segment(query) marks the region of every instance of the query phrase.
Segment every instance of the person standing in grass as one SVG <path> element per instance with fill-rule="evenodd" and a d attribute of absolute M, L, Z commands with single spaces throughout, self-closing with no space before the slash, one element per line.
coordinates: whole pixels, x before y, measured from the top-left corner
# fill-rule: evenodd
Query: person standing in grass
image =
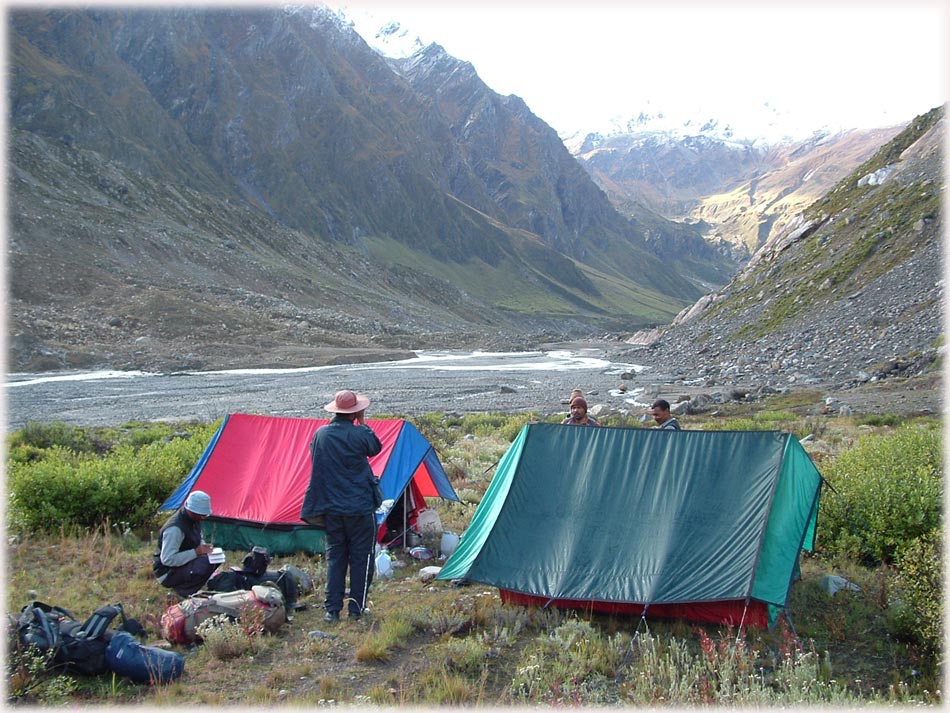
<path fill-rule="evenodd" d="M 349 568 L 350 595 L 348 599 L 348 614 L 351 621 L 360 619 L 365 610 L 367 596 L 374 572 L 373 559 L 376 537 L 375 512 L 381 498 L 378 482 L 367 459 L 381 452 L 382 445 L 378 437 L 364 422 L 366 409 L 371 402 L 367 397 L 349 390 L 340 390 L 324 409 L 334 414 L 330 423 L 317 429 L 310 446 L 312 463 L 310 480 L 300 513 L 301 520 L 325 528 L 328 568 L 324 620 L 338 621 L 343 607 L 346 573 Z"/>
<path fill-rule="evenodd" d="M 163 525 L 159 533 L 158 549 L 153 556 L 153 572 L 164 587 L 172 589 L 181 597 L 189 597 L 203 587 L 220 564 L 211 564 L 208 556 L 213 546 L 204 542 L 201 523 L 211 512 L 211 498 L 206 492 L 196 490 L 189 494 L 182 508 Z"/>

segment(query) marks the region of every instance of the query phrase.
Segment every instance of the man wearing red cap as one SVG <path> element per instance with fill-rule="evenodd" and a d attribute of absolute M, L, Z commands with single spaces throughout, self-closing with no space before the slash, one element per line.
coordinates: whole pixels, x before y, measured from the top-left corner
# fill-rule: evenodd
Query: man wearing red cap
<path fill-rule="evenodd" d="M 349 390 L 340 390 L 324 409 L 334 414 L 330 422 L 316 431 L 310 446 L 312 465 L 310 481 L 304 499 L 300 516 L 303 521 L 325 528 L 328 566 L 324 620 L 338 621 L 343 607 L 347 568 L 349 568 L 350 595 L 348 601 L 349 619 L 358 620 L 364 612 L 367 595 L 374 571 L 373 558 L 376 540 L 376 519 L 378 481 L 367 460 L 382 450 L 380 439 L 364 422 L 365 410 L 371 402 L 367 397 Z"/>
<path fill-rule="evenodd" d="M 570 403 L 570 415 L 563 420 L 561 424 L 572 425 L 599 426 L 598 422 L 587 414 L 588 408 L 586 400 L 581 396 L 574 396 Z"/>

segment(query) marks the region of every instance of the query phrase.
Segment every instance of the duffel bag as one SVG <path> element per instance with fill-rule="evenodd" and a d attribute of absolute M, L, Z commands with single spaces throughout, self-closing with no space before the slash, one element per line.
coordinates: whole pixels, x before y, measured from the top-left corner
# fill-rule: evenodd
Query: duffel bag
<path fill-rule="evenodd" d="M 184 656 L 176 652 L 151 646 L 142 645 L 131 635 L 125 632 L 114 632 L 105 652 L 105 659 L 108 666 L 112 671 L 137 683 L 161 684 L 176 680 L 183 674 L 185 660 Z"/>

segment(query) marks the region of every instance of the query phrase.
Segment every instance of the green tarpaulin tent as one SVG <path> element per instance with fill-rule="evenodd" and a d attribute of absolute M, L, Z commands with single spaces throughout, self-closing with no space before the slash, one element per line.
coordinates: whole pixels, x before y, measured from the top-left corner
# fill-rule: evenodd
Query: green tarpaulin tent
<path fill-rule="evenodd" d="M 499 587 L 505 601 L 679 617 L 744 625 L 767 625 L 778 609 L 785 608 L 801 550 L 813 548 L 821 477 L 796 437 L 778 432 L 730 432 L 678 431 L 534 424 L 525 426 L 503 458 L 458 547 L 438 575 L 441 580 L 467 579 Z"/>

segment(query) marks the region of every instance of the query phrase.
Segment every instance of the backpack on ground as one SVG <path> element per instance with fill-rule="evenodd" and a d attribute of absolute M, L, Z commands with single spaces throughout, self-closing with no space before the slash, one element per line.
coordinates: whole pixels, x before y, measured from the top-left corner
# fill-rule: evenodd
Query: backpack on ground
<path fill-rule="evenodd" d="M 70 671 L 86 675 L 99 675 L 109 670 L 105 660 L 105 652 L 112 634 L 109 628 L 112 622 L 119 613 L 119 608 L 113 605 L 105 605 L 92 614 L 84 623 L 73 621 L 61 621 L 62 645 L 59 657 Z"/>
<path fill-rule="evenodd" d="M 61 667 L 70 672 L 85 675 L 99 675 L 107 672 L 109 668 L 105 659 L 105 651 L 114 632 L 110 627 L 117 616 L 121 616 L 123 626 L 126 632 L 144 633 L 144 629 L 133 619 L 127 619 L 120 604 L 110 604 L 100 607 L 84 622 L 80 622 L 65 608 L 34 601 L 22 608 L 18 624 L 18 637 L 24 645 L 37 647 L 41 652 L 53 651 L 51 662 L 54 667 Z"/>
<path fill-rule="evenodd" d="M 294 577 L 297 586 L 298 596 L 302 592 L 307 595 L 312 592 L 314 588 L 314 583 L 313 578 L 309 573 L 290 563 L 286 563 L 278 571 L 290 573 Z"/>
<path fill-rule="evenodd" d="M 211 592 L 229 592 L 243 589 L 247 589 L 246 582 L 246 578 L 243 572 L 236 568 L 215 573 L 207 582 L 204 589 Z"/>
<path fill-rule="evenodd" d="M 236 622 L 248 608 L 264 610 L 263 627 L 265 631 L 274 632 L 286 621 L 286 612 L 282 595 L 278 587 L 271 582 L 256 586 L 264 587 L 259 596 L 249 590 L 241 590 L 213 593 L 201 592 L 179 603 L 168 607 L 161 617 L 162 637 L 172 644 L 192 644 L 200 639 L 196 629 L 202 622 L 213 616 L 223 615 Z"/>
<path fill-rule="evenodd" d="M 245 577 L 246 584 L 244 589 L 252 589 L 254 585 L 269 583 L 275 583 L 282 593 L 285 606 L 290 609 L 296 608 L 298 593 L 297 581 L 291 572 L 285 571 L 279 571 L 269 570 L 257 576 L 248 574 Z"/>
<path fill-rule="evenodd" d="M 232 568 L 231 570 L 217 573 L 209 579 L 205 586 L 206 590 L 214 592 L 229 592 L 241 590 L 249 590 L 253 585 L 268 582 L 276 583 L 283 595 L 286 608 L 295 610 L 299 593 L 298 580 L 294 572 L 286 565 L 279 570 L 267 570 L 259 572 L 253 570 Z M 244 560 L 251 556 L 252 552 Z"/>
<path fill-rule="evenodd" d="M 112 637 L 105 651 L 105 659 L 109 668 L 117 674 L 124 676 L 137 683 L 161 684 L 175 680 L 182 675 L 185 663 L 185 657 L 179 653 L 156 647 L 142 645 L 129 633 L 117 631 Z"/>
<path fill-rule="evenodd" d="M 242 570 L 246 573 L 259 576 L 265 573 L 272 558 L 265 547 L 253 546 L 251 550 L 244 558 L 242 562 Z"/>
<path fill-rule="evenodd" d="M 247 590 L 225 593 L 221 593 L 214 595 L 217 599 L 241 610 L 249 608 L 263 610 L 262 628 L 265 632 L 272 633 L 276 631 L 287 621 L 285 600 L 280 589 L 274 582 L 265 581 L 259 584 L 254 584 Z"/>
<path fill-rule="evenodd" d="M 195 643 L 199 638 L 197 634 L 197 627 L 208 618 L 218 615 L 224 615 L 231 619 L 236 620 L 240 618 L 240 609 L 223 604 L 213 598 L 213 596 L 205 593 L 199 593 L 168 607 L 162 615 L 160 622 L 162 635 L 171 644 L 188 644 Z"/>
<path fill-rule="evenodd" d="M 76 621 L 75 617 L 67 610 L 61 607 L 55 607 L 40 601 L 32 601 L 22 608 L 16 622 L 16 631 L 19 642 L 23 645 L 28 647 L 32 646 L 42 653 L 52 652 L 54 658 L 62 647 L 61 621 Z"/>

